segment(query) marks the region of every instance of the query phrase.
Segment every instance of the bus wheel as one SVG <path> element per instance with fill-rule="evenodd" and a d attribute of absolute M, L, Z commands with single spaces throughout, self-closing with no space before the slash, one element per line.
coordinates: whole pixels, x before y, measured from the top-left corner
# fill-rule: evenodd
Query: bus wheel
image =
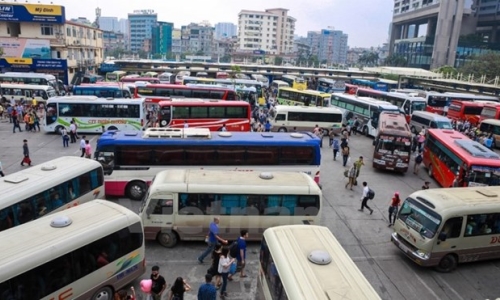
<path fill-rule="evenodd" d="M 167 248 L 173 248 L 177 243 L 178 238 L 176 233 L 172 231 L 167 231 L 169 232 L 162 232 L 158 234 L 158 238 L 157 239 L 160 244 L 161 245 Z"/>
<path fill-rule="evenodd" d="M 94 300 L 113 300 L 113 290 L 109 287 L 105 286 L 107 287 L 103 287 L 94 294 L 91 299 Z"/>
<path fill-rule="evenodd" d="M 363 134 L 368 137 L 369 135 L 368 131 L 368 127 L 366 126 L 364 127 L 363 128 Z"/>
<path fill-rule="evenodd" d="M 287 132 L 287 129 L 283 127 L 282 127 L 278 129 L 278 132 Z"/>
<path fill-rule="evenodd" d="M 110 126 L 109 128 L 108 126 L 108 130 L 118 130 L 118 128 L 114 126 Z"/>
<path fill-rule="evenodd" d="M 447 273 L 452 271 L 455 269 L 456 269 L 458 262 L 457 263 L 457 258 L 456 256 L 452 254 L 447 254 L 449 255 L 444 256 L 436 267 L 436 270 L 440 272 Z"/>
<path fill-rule="evenodd" d="M 428 168 L 428 173 L 429 177 L 431 177 L 432 179 L 433 175 L 433 168 L 431 163 Z"/>
<path fill-rule="evenodd" d="M 147 187 L 145 183 L 140 181 L 133 181 L 128 184 L 126 188 L 126 195 L 131 199 L 137 201 L 141 200 L 145 194 L 147 190 Z"/>
<path fill-rule="evenodd" d="M 54 132 L 57 134 L 62 134 L 62 131 L 64 127 L 59 125 L 58 127 L 57 125 Z"/>

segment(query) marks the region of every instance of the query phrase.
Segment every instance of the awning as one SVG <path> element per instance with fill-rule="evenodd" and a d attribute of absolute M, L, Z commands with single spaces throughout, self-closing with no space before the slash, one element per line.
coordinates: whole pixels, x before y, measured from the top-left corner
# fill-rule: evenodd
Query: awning
<path fill-rule="evenodd" d="M 405 76 L 423 77 L 432 78 L 441 78 L 443 74 L 440 74 L 430 71 L 423 69 L 417 68 L 395 67 L 368 67 L 363 69 L 363 71 L 380 74 L 389 74 Z"/>

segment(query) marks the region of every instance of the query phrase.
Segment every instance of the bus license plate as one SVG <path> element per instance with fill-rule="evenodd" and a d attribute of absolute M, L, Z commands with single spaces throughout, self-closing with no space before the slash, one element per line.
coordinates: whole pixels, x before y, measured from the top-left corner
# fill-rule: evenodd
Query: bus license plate
<path fill-rule="evenodd" d="M 398 245 L 401 250 L 406 253 L 409 251 L 409 248 L 400 242 L 399 245 Z"/>

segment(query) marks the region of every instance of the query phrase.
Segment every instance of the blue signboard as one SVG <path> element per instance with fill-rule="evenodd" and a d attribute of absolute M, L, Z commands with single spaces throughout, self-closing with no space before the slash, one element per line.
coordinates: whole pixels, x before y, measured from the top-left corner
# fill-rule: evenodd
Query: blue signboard
<path fill-rule="evenodd" d="M 6 58 L 0 58 L 0 72 L 29 72 L 42 73 L 54 75 L 59 79 L 63 81 L 64 84 L 68 84 L 67 60 L 63 59 L 28 59 Z"/>
<path fill-rule="evenodd" d="M 0 5 L 0 21 L 21 22 L 33 22 L 52 23 L 65 24 L 65 10 L 64 6 L 57 5 L 37 4 L 2 3 Z"/>

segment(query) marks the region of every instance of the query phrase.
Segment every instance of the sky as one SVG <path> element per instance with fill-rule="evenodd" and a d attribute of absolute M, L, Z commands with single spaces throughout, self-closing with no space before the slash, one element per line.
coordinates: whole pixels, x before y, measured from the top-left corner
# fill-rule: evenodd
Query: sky
<path fill-rule="evenodd" d="M 179 28 L 192 22 L 200 22 L 207 19 L 213 26 L 220 22 L 231 22 L 237 24 L 239 12 L 244 9 L 263 11 L 268 8 L 284 8 L 289 9 L 288 15 L 297 19 L 296 26 L 296 34 L 306 37 L 307 31 L 316 31 L 332 27 L 336 30 L 340 30 L 349 35 L 348 42 L 349 47 L 362 47 L 379 46 L 387 41 L 389 25 L 392 18 L 393 1 L 387 0 L 256 0 L 249 1 L 233 0 L 140 0 L 125 1 L 113 0 L 52 0 L 53 3 L 65 6 L 67 19 L 85 17 L 91 20 L 95 20 L 95 7 L 101 7 L 101 16 L 115 16 L 119 18 L 127 18 L 127 14 L 135 10 L 152 9 L 158 14 L 158 21 L 173 22 L 175 27 Z M 48 0 L 41 0 L 40 3 L 49 4 Z M 36 2 L 32 0 L 28 2 Z"/>

